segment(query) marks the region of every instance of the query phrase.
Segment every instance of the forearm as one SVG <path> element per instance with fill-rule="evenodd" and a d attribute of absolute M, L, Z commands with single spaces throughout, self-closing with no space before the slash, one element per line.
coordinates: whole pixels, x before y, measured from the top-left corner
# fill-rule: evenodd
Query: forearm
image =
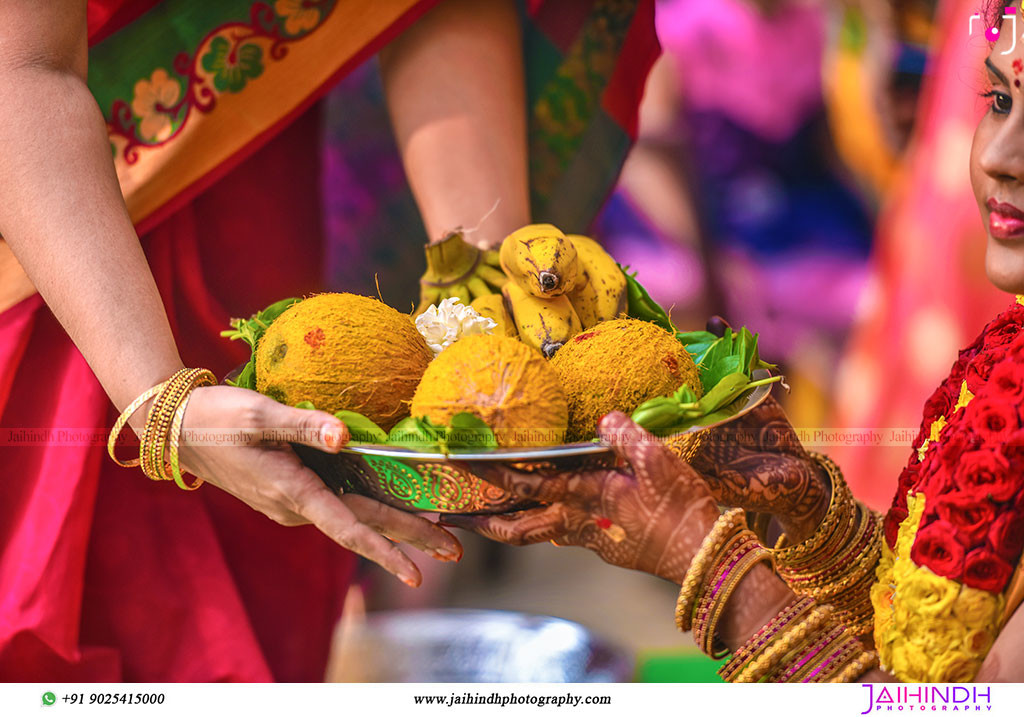
<path fill-rule="evenodd" d="M 720 624 L 720 635 L 731 654 L 735 652 L 773 618 L 790 602 L 795 599 L 794 593 L 767 566 L 759 565 L 752 570 L 739 585 L 728 602 Z M 892 682 L 896 680 L 893 676 L 879 669 L 873 669 L 861 676 L 857 681 L 866 682 Z"/>
<path fill-rule="evenodd" d="M 491 247 L 530 220 L 527 171 L 526 125 L 521 30 L 514 0 L 449 0 L 439 5 L 381 52 L 380 58 L 387 99 L 399 150 L 430 241 L 439 241 L 451 229 L 479 227 L 468 239 Z"/>
<path fill-rule="evenodd" d="M 110 155 L 110 145 L 101 113 L 78 71 L 35 63 L 0 64 L 0 189 L 0 229 L 21 265 L 90 365 L 116 406 L 121 410 L 137 395 L 181 366 L 158 291 L 126 210 Z"/>

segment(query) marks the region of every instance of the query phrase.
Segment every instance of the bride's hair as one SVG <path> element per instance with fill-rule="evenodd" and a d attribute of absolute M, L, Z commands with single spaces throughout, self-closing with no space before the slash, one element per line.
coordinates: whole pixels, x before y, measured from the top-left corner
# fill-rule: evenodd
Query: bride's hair
<path fill-rule="evenodd" d="M 1017 0 L 985 0 L 983 4 L 982 14 L 989 26 L 997 26 L 1001 24 L 1005 9 L 1014 4 Z"/>

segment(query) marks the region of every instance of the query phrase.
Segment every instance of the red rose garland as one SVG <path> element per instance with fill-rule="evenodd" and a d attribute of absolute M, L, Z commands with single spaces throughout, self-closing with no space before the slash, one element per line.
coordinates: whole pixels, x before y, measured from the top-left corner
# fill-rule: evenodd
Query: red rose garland
<path fill-rule="evenodd" d="M 885 539 L 890 547 L 895 547 L 900 522 L 908 516 L 907 493 L 925 493 L 925 510 L 910 554 L 914 563 L 962 584 L 994 593 L 1003 592 L 1024 549 L 1024 332 L 1024 306 L 1015 304 L 989 324 L 978 338 L 961 352 L 948 377 L 926 401 L 922 425 L 906 468 L 900 475 L 897 493 L 885 521 Z"/>

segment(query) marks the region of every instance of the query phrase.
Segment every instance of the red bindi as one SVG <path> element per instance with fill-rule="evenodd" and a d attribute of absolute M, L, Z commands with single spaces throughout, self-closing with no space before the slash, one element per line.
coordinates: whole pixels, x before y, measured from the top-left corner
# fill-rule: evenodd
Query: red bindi
<path fill-rule="evenodd" d="M 1015 74 L 1020 74 L 1024 69 L 1024 62 L 1020 58 L 1013 60 L 1012 67 Z"/>

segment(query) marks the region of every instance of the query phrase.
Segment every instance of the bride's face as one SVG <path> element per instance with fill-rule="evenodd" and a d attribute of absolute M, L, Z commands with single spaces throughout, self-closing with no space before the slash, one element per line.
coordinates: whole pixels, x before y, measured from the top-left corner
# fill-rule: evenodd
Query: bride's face
<path fill-rule="evenodd" d="M 987 60 L 985 69 L 990 87 L 986 88 L 988 107 L 975 132 L 970 165 L 972 186 L 987 232 L 986 269 L 989 278 L 998 288 L 1011 293 L 1024 293 L 1024 38 L 1018 37 L 1013 52 L 1001 54 L 1013 46 L 1013 24 L 1007 21 Z M 1018 5 L 1017 33 L 1024 26 Z"/>

